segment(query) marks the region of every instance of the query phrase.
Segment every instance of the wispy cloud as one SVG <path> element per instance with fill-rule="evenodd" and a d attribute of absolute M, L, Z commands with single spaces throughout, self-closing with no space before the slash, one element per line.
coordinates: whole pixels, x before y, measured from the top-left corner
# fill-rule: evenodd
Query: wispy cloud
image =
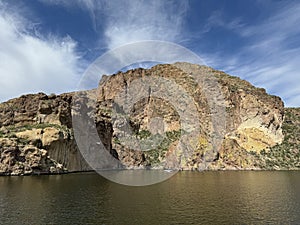
<path fill-rule="evenodd" d="M 99 32 L 101 45 L 106 45 L 107 49 L 111 49 L 126 44 L 144 40 L 158 40 L 178 42 L 184 39 L 183 24 L 188 8 L 188 1 L 162 0 L 155 0 L 151 1 L 143 0 L 117 1 L 105 1 L 77 0 L 73 1 L 63 0 L 39 0 L 45 3 L 59 5 L 70 8 L 75 7 L 80 7 L 89 13 L 94 25 L 94 29 Z M 101 27 L 97 26 L 101 23 Z"/>
<path fill-rule="evenodd" d="M 182 38 L 184 19 L 188 6 L 186 1 L 162 1 L 125 1 L 121 4 L 116 1 L 111 1 L 113 3 L 106 12 L 107 22 L 105 29 L 105 35 L 107 44 L 109 48 L 113 48 L 125 44 L 143 40 L 159 40 L 179 42 Z"/>
<path fill-rule="evenodd" d="M 241 28 L 245 26 L 244 22 L 243 24 L 241 18 L 236 18 L 232 20 L 228 21 L 226 21 L 223 14 L 221 10 L 215 10 L 217 11 L 213 11 L 210 16 L 209 16 L 205 22 L 205 25 L 203 29 L 202 28 L 202 33 L 206 33 L 210 31 L 213 27 L 222 27 L 232 31 L 234 31 Z"/>
<path fill-rule="evenodd" d="M 0 65 L 0 102 L 16 96 L 26 93 L 30 93 L 42 91 L 48 93 L 59 93 L 76 88 L 76 76 L 79 73 L 78 58 L 76 51 L 76 42 L 69 37 L 62 38 L 58 38 L 54 36 L 50 36 L 42 38 L 37 36 L 32 33 L 32 24 L 18 15 L 22 14 L 16 8 L 12 9 L 2 2 L 0 2 Z"/>
<path fill-rule="evenodd" d="M 97 23 L 103 21 L 99 21 L 99 10 L 103 9 L 105 6 L 105 1 L 101 0 L 96 1 L 94 0 L 47 0 L 38 0 L 41 2 L 48 5 L 53 5 L 65 7 L 70 9 L 79 8 L 89 13 L 90 16 L 92 21 L 94 30 L 97 31 Z"/>
<path fill-rule="evenodd" d="M 239 52 L 234 55 L 226 55 L 222 52 L 206 57 L 208 64 L 222 69 L 229 73 L 240 76 L 248 80 L 258 86 L 266 88 L 269 93 L 275 94 L 281 96 L 285 102 L 287 106 L 300 106 L 300 46 L 299 42 L 300 36 L 300 29 L 298 25 L 300 22 L 300 3 L 296 1 L 289 4 L 278 3 L 272 14 L 261 23 L 253 26 L 238 26 L 235 30 L 243 40 L 247 44 L 241 47 Z M 222 21 L 222 18 L 214 18 L 214 21 Z M 228 24 L 217 23 L 220 26 L 228 26 Z"/>

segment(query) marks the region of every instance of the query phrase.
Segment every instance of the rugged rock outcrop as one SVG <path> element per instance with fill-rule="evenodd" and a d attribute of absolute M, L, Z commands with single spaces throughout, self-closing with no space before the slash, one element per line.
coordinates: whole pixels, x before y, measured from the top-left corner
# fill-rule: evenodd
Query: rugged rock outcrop
<path fill-rule="evenodd" d="M 72 93 L 68 94 L 63 94 L 58 96 L 54 95 L 47 96 L 46 94 L 40 93 L 21 96 L 20 98 L 13 99 L 1 104 L 0 105 L 0 173 L 5 175 L 9 174 L 13 175 L 51 173 L 58 173 L 91 170 L 80 154 L 73 136 L 71 118 L 71 109 Z"/>
<path fill-rule="evenodd" d="M 167 136 L 161 141 L 161 145 L 152 150 L 143 152 L 135 151 L 134 155 L 131 150 L 118 139 L 120 133 L 119 120 L 113 120 L 113 137 L 112 148 L 116 149 L 123 163 L 128 167 L 143 167 L 149 165 L 156 165 L 160 167 L 175 167 L 179 169 L 255 169 L 259 167 L 256 157 L 263 150 L 267 151 L 271 147 L 282 142 L 283 136 L 281 127 L 284 116 L 284 105 L 279 97 L 268 95 L 264 89 L 254 87 L 248 82 L 208 67 L 181 63 L 171 65 L 158 65 L 148 70 L 138 69 L 116 74 L 105 78 L 100 82 L 98 94 L 99 105 L 107 112 L 111 112 L 113 108 L 113 103 L 125 93 L 130 93 L 131 89 L 137 88 L 143 88 L 141 84 L 148 83 L 157 76 L 164 79 L 159 81 L 160 88 L 151 90 L 136 103 L 133 98 L 128 95 L 126 101 L 133 103 L 129 118 L 130 128 L 139 140 L 147 138 L 154 132 L 150 132 L 152 119 L 162 118 Z M 211 77 L 217 80 L 223 99 L 224 112 L 217 115 L 220 120 L 222 116 L 226 118 L 223 134 L 224 138 L 220 146 L 215 146 L 211 137 L 214 129 L 212 118 L 214 108 L 209 107 L 208 97 L 203 86 L 213 82 L 207 82 L 199 86 L 192 74 L 198 75 L 207 79 Z M 178 112 L 184 110 L 190 110 L 191 105 L 183 104 L 176 108 L 173 103 L 179 99 L 186 103 L 177 88 L 172 89 L 172 83 L 162 84 L 166 80 L 170 80 L 183 89 L 193 101 L 197 109 L 187 116 L 193 119 L 193 123 L 200 125 L 200 131 L 198 136 L 194 136 L 188 140 L 192 148 L 192 152 L 187 153 L 186 149 L 177 147 L 181 136 L 185 131 L 180 125 L 182 121 Z M 156 97 L 162 88 L 172 97 L 167 100 Z M 180 145 L 188 145 L 180 140 Z M 138 94 L 139 89 L 132 93 Z M 212 86 L 207 88 L 217 88 Z M 212 101 L 222 101 L 217 99 Z M 141 82 L 137 83 L 138 78 Z"/>
<path fill-rule="evenodd" d="M 0 174 L 11 175 L 50 173 L 59 173 L 92 170 L 78 149 L 74 137 L 72 115 L 80 117 L 82 112 L 86 110 L 87 120 L 93 121 L 101 141 L 109 154 L 125 168 L 166 168 L 203 170 L 208 169 L 299 169 L 299 135 L 298 127 L 300 119 L 298 109 L 284 109 L 283 103 L 279 97 L 268 95 L 264 89 L 254 87 L 248 82 L 208 67 L 183 63 L 172 64 L 158 65 L 148 69 L 136 69 L 118 73 L 111 76 L 103 76 L 97 90 L 86 91 L 79 95 L 75 93 L 48 96 L 42 93 L 22 96 L 0 104 Z M 199 81 L 194 75 L 199 75 Z M 218 104 L 212 105 L 212 101 Z"/>

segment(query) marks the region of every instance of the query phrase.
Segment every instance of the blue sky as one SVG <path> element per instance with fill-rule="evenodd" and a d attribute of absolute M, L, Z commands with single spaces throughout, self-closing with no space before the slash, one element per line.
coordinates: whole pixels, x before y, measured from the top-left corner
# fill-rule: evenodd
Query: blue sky
<path fill-rule="evenodd" d="M 199 55 L 207 65 L 247 80 L 257 86 L 266 88 L 268 93 L 278 95 L 284 100 L 286 106 L 300 106 L 300 1 L 240 0 L 208 0 L 170 1 L 166 0 L 143 1 L 129 0 L 125 1 L 115 0 L 106 1 L 78 0 L 30 0 L 26 1 L 16 0 L 0 1 L 0 102 L 27 93 L 44 92 L 49 93 L 60 93 L 75 90 L 80 79 L 86 68 L 98 57 L 109 50 L 128 43 L 145 40 L 160 40 L 173 42 L 181 45 L 191 50 Z"/>

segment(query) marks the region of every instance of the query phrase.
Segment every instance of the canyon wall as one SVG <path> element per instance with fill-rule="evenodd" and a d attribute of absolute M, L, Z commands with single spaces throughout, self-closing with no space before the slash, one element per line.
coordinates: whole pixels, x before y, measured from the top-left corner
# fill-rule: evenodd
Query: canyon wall
<path fill-rule="evenodd" d="M 86 161 L 75 140 L 72 119 L 72 114 L 80 117 L 84 107 L 91 111 L 89 118 L 93 123 L 100 140 L 108 154 L 119 162 L 126 169 L 159 168 L 199 170 L 254 169 L 299 169 L 299 145 L 297 131 L 299 123 L 299 109 L 284 109 L 284 105 L 279 97 L 267 94 L 264 89 L 255 87 L 248 82 L 208 67 L 184 63 L 170 64 L 154 66 L 150 69 L 136 69 L 118 73 L 110 76 L 103 76 L 97 89 L 84 92 L 83 97 L 79 97 L 78 93 L 69 93 L 58 95 L 47 95 L 42 93 L 25 95 L 0 104 L 0 175 L 17 175 L 87 171 L 92 169 Z M 80 111 L 74 103 L 74 95 L 79 103 Z M 198 73 L 200 80 L 196 79 Z M 214 107 L 212 101 L 217 103 Z"/>

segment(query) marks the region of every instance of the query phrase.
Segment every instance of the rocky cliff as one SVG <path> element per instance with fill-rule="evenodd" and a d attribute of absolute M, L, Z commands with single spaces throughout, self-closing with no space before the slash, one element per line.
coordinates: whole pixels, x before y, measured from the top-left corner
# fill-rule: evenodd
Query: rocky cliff
<path fill-rule="evenodd" d="M 299 131 L 300 109 L 284 109 L 283 103 L 279 97 L 268 95 L 264 89 L 254 87 L 248 82 L 208 67 L 183 63 L 156 65 L 150 69 L 136 69 L 118 73 L 111 76 L 103 76 L 97 90 L 88 91 L 83 94 L 94 101 L 91 117 L 101 141 L 110 155 L 119 161 L 124 168 L 162 168 L 208 170 L 225 169 L 296 169 L 300 168 L 299 149 Z M 91 170 L 90 166 L 84 159 L 75 142 L 72 125 L 72 113 L 78 114 L 74 108 L 74 93 L 48 96 L 40 93 L 20 97 L 0 104 L 0 174 L 8 175 L 56 173 Z M 199 74 L 204 78 L 203 83 L 213 78 L 218 83 L 211 85 L 199 85 L 199 80 L 195 79 L 195 74 Z M 212 97 L 208 90 L 220 90 L 219 94 Z M 222 102 L 211 108 L 210 101 Z M 75 101 L 84 102 L 86 98 L 82 97 Z M 120 115 L 126 111 L 126 117 Z"/>
<path fill-rule="evenodd" d="M 47 96 L 46 94 L 40 93 L 21 96 L 20 98 L 13 99 L 1 104 L 0 105 L 0 174 L 9 175 L 52 173 L 60 173 L 70 171 L 82 171 L 90 169 L 80 154 L 73 136 L 71 118 L 71 109 L 72 93 L 68 94 L 63 94 L 58 96 L 54 95 Z"/>

